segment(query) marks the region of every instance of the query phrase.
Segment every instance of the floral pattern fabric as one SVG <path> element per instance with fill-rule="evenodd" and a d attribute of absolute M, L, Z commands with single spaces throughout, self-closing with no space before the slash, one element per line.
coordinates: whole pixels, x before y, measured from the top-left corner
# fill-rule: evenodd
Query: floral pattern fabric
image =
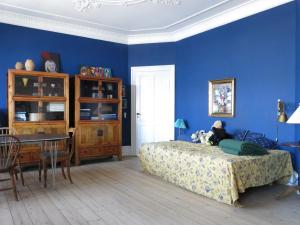
<path fill-rule="evenodd" d="M 143 144 L 141 148 L 139 157 L 143 171 L 161 177 L 165 180 L 191 191 L 227 204 L 233 204 L 239 199 L 239 193 L 243 193 L 247 188 L 269 184 L 275 181 L 285 183 L 293 172 L 290 154 L 288 152 L 280 150 L 268 150 L 269 154 L 261 156 L 238 156 L 225 153 L 218 147 L 179 141 L 172 141 L 170 142 L 164 142 Z"/>

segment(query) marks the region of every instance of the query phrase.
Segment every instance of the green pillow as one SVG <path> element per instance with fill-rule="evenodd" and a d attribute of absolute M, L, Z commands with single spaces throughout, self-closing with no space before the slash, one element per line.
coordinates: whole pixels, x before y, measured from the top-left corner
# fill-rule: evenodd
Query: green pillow
<path fill-rule="evenodd" d="M 219 147 L 225 152 L 230 154 L 239 155 L 261 155 L 268 154 L 267 150 L 263 148 L 259 145 L 255 143 L 249 142 L 241 141 L 230 139 L 224 139 L 219 143 Z"/>

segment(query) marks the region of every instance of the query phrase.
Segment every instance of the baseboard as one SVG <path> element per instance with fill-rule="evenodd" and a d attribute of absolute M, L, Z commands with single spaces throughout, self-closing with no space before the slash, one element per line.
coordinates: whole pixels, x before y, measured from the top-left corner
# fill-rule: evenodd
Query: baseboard
<path fill-rule="evenodd" d="M 135 156 L 136 155 L 131 146 L 122 146 L 122 155 L 125 156 Z"/>

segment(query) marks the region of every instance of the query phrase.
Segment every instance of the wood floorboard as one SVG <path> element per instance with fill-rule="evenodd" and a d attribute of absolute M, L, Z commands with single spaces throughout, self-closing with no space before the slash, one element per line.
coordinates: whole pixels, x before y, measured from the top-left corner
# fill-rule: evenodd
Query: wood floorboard
<path fill-rule="evenodd" d="M 293 194 L 281 200 L 276 200 L 275 197 L 285 190 L 286 186 L 276 185 L 251 189 L 241 196 L 241 202 L 246 206 L 242 208 L 236 208 L 207 198 L 188 191 L 164 181 L 157 177 L 146 174 L 140 171 L 138 159 L 134 158 L 126 158 L 122 161 L 109 161 L 88 164 L 76 167 L 72 167 L 71 171 L 74 184 L 70 184 L 70 182 L 62 177 L 60 170 L 57 170 L 56 189 L 51 186 L 51 173 L 49 173 L 48 188 L 45 189 L 38 179 L 37 171 L 24 172 L 25 184 L 24 188 L 19 180 L 17 184 L 19 200 L 15 202 L 12 191 L 0 192 L 0 224 L 7 225 L 128 225 L 236 225 L 248 225 L 252 224 L 267 225 L 289 225 L 298 224 L 300 220 L 300 196 Z"/>

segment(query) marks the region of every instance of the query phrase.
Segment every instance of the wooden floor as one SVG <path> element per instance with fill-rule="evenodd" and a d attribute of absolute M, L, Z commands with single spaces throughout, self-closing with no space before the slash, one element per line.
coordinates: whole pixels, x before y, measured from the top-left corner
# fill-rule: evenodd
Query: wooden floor
<path fill-rule="evenodd" d="M 57 175 L 57 184 L 55 190 L 50 185 L 46 190 L 39 184 L 37 171 L 24 172 L 26 187 L 23 187 L 18 180 L 18 192 L 20 201 L 14 201 L 12 191 L 0 192 L 0 225 L 25 225 L 29 224 L 40 225 L 46 224 L 61 225 L 77 224 L 88 225 L 113 225 L 117 224 L 121 225 L 166 224 L 191 225 L 195 224 L 212 225 L 247 225 L 278 224 L 291 225 L 300 223 L 300 196 L 293 194 L 281 200 L 275 200 L 276 196 L 283 191 L 286 187 L 277 185 L 253 189 L 242 196 L 241 202 L 246 208 L 235 208 L 195 194 L 163 181 L 158 178 L 140 172 L 137 158 L 125 158 L 123 162 L 115 161 L 108 161 L 89 164 L 78 167 L 72 167 L 73 185 L 63 179 L 59 171 Z"/>

